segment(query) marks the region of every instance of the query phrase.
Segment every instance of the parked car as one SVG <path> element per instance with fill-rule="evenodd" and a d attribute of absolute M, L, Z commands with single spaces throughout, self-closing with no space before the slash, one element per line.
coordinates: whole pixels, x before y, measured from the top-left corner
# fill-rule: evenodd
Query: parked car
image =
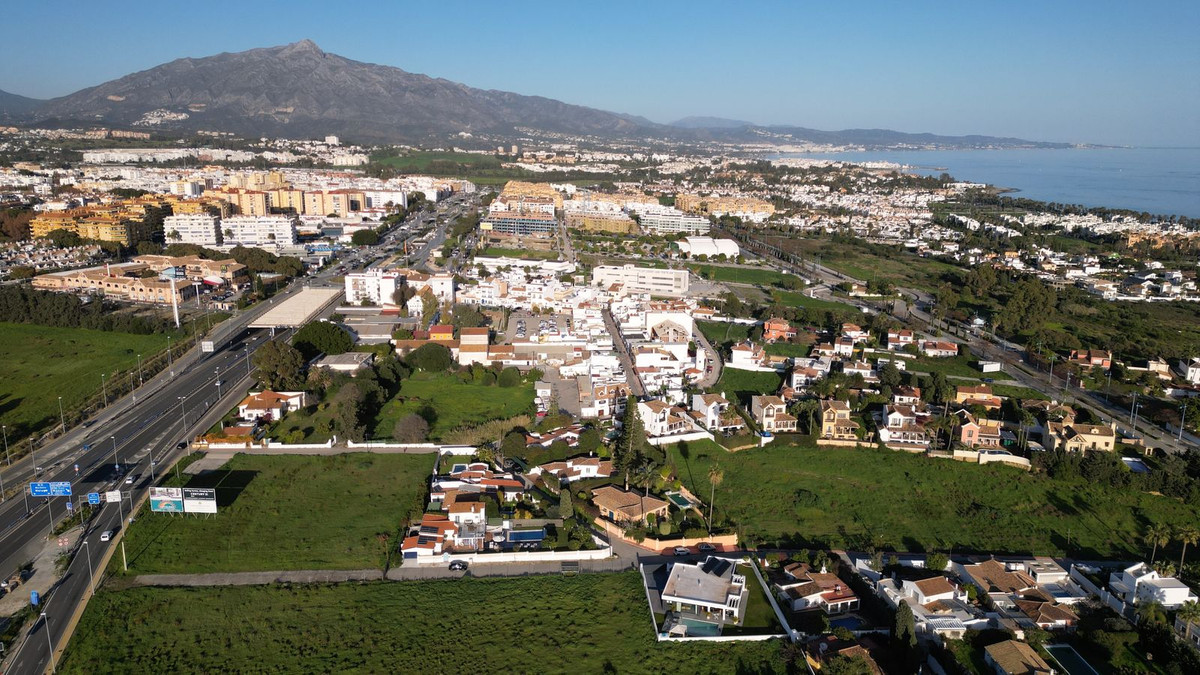
<path fill-rule="evenodd" d="M 453 571 L 465 571 L 468 567 L 468 562 L 457 560 L 453 561 L 449 564 L 449 569 Z"/>
<path fill-rule="evenodd" d="M 691 555 L 690 549 L 686 547 L 674 547 L 674 556 L 686 556 Z"/>
<path fill-rule="evenodd" d="M 702 542 L 697 546 L 699 553 L 709 553 L 716 552 L 717 549 L 716 546 L 708 542 Z"/>

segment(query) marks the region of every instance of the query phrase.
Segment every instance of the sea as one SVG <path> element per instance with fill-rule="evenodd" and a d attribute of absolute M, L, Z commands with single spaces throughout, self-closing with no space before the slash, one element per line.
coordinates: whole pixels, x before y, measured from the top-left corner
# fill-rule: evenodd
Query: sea
<path fill-rule="evenodd" d="M 929 175 L 948 173 L 960 181 L 986 183 L 1013 191 L 1008 195 L 1050 202 L 1127 209 L 1159 215 L 1177 215 L 1200 219 L 1200 148 L 1073 148 L 1069 149 L 1031 149 L 860 151 L 821 153 L 777 154 L 771 158 L 800 157 L 858 162 L 890 162 L 907 166 L 906 171 Z"/>

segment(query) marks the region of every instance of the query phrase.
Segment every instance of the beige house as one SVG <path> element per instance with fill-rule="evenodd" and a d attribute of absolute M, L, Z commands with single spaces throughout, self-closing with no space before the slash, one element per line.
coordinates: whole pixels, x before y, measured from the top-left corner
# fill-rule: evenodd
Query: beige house
<path fill-rule="evenodd" d="M 602 518 L 618 524 L 642 523 L 651 513 L 660 519 L 668 516 L 669 506 L 667 502 L 648 495 L 641 495 L 634 491 L 629 491 L 610 485 L 597 488 L 592 491 L 593 501 L 598 508 Z"/>
<path fill-rule="evenodd" d="M 845 401 L 831 400 L 822 400 L 820 405 L 821 417 L 821 439 L 826 440 L 849 441 L 858 441 L 857 432 L 859 424 L 850 418 L 851 409 Z"/>
<path fill-rule="evenodd" d="M 1114 450 L 1116 441 L 1115 422 L 1109 425 L 1090 425 L 1084 424 L 1048 422 L 1046 428 L 1045 438 L 1047 449 L 1052 451 L 1060 449 L 1073 452 L 1096 451 L 1103 451 L 1110 452 Z"/>
<path fill-rule="evenodd" d="M 786 412 L 786 404 L 779 396 L 752 396 L 751 401 L 751 411 L 754 418 L 763 431 L 775 433 L 794 433 L 797 429 L 797 419 Z"/>

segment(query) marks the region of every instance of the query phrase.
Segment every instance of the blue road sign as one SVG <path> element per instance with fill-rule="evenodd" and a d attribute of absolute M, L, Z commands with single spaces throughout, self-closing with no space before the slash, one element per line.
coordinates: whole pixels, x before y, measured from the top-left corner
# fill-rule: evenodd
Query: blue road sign
<path fill-rule="evenodd" d="M 51 494 L 54 496 L 60 496 L 69 497 L 72 495 L 71 490 L 71 484 L 68 482 L 50 482 Z"/>
<path fill-rule="evenodd" d="M 50 482 L 30 482 L 29 487 L 31 496 L 39 497 L 47 497 L 52 495 L 51 486 Z"/>
<path fill-rule="evenodd" d="M 91 493 L 88 493 L 87 497 L 89 505 L 98 505 L 101 503 L 100 494 L 95 492 Z"/>
<path fill-rule="evenodd" d="M 67 501 L 69 502 L 66 502 L 66 508 L 68 512 L 73 511 L 73 504 L 71 501 Z"/>

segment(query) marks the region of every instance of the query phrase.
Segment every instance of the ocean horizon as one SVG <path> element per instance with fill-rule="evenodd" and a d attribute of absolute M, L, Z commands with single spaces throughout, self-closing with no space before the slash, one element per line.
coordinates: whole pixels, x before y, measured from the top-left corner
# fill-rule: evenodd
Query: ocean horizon
<path fill-rule="evenodd" d="M 847 152 L 773 154 L 770 158 L 836 159 L 851 162 L 885 161 L 905 165 L 905 171 L 926 175 L 948 173 L 960 181 L 985 183 L 1010 190 L 1007 196 L 1028 198 L 1041 201 L 1130 210 L 1164 216 L 1177 215 L 1200 219 L 1200 148 L 1136 147 L 1112 148 L 851 151 Z"/>

